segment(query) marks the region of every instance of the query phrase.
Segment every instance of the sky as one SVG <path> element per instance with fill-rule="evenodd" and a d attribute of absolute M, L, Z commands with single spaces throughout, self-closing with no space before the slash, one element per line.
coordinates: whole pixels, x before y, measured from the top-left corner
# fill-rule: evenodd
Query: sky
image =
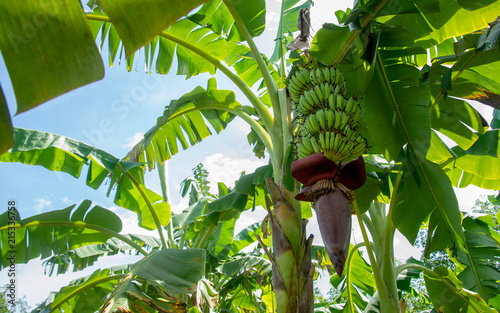
<path fill-rule="evenodd" d="M 198 86 L 206 87 L 209 75 L 203 74 L 188 80 L 174 75 L 148 75 L 140 65 L 129 73 L 123 65 L 106 67 L 104 79 L 65 94 L 25 113 L 13 116 L 14 126 L 56 133 L 91 144 L 121 158 L 141 139 L 144 133 L 154 125 L 170 100 L 178 98 Z M 52 210 L 64 208 L 87 199 L 112 210 L 123 219 L 123 233 L 149 233 L 137 226 L 136 214 L 115 206 L 111 198 L 105 196 L 106 186 L 96 190 L 86 187 L 84 176 L 77 179 L 63 173 L 51 172 L 41 167 L 12 163 L 0 163 L 0 204 L 12 200 L 16 202 L 22 218 Z M 187 199 L 182 199 L 179 194 L 180 181 L 191 174 L 191 169 L 201 162 L 210 173 L 209 180 L 214 183 L 220 181 L 231 187 L 242 172 L 251 173 L 258 167 L 267 164 L 268 160 L 255 158 L 246 138 L 250 127 L 237 119 L 219 135 L 214 135 L 185 151 L 181 151 L 168 162 L 169 172 L 169 191 L 173 213 L 178 213 L 186 207 Z M 29 305 L 34 306 L 44 300 L 50 291 L 56 291 L 71 280 L 92 273 L 95 267 L 79 272 L 49 277 L 43 275 L 42 261 L 34 260 L 25 265 L 18 265 L 18 297 L 26 295 Z M 352 5 L 351 1 L 324 1 L 316 1 L 311 11 L 313 33 L 319 29 L 324 22 L 337 22 L 333 12 L 339 9 L 344 10 Z M 280 1 L 268 0 L 267 5 L 267 27 L 265 33 L 255 40 L 261 51 L 268 55 L 272 52 L 279 15 Z M 0 83 L 6 96 L 11 116 L 16 112 L 15 99 L 3 59 L 0 58 Z M 478 188 L 468 188 L 457 193 L 462 211 L 471 208 L 478 197 L 492 193 Z M 399 257 L 405 259 L 410 256 L 419 257 L 420 251 L 411 247 L 403 236 L 398 234 L 394 243 Z M 113 256 L 98 262 L 97 267 L 104 267 L 131 262 L 135 259 L 128 256 Z M 161 189 L 156 172 L 146 173 L 146 186 L 161 195 Z M 265 214 L 263 209 L 258 209 L 255 214 L 245 213 L 243 220 L 249 224 L 260 221 Z M 315 243 L 322 243 L 314 217 L 309 223 L 308 230 L 315 235 Z M 235 89 L 231 82 L 217 74 L 218 89 Z M 352 243 L 363 241 L 355 219 Z M 490 119 L 491 113 L 483 106 L 477 106 L 486 118 Z M 0 286 L 7 281 L 6 271 L 1 271 L 0 276 Z M 322 279 L 319 283 L 322 288 L 328 288 L 328 279 Z M 244 104 L 243 97 L 237 97 Z M 84 168 L 82 176 L 87 174 Z M 245 225 L 239 224 L 240 230 Z"/>

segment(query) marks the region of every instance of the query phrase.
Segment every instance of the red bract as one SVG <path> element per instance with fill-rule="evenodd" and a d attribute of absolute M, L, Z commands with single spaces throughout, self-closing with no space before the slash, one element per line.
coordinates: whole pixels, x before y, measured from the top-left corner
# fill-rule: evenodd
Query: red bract
<path fill-rule="evenodd" d="M 338 168 L 336 164 L 324 156 L 323 153 L 318 153 L 302 158 L 291 163 L 291 172 L 293 177 L 301 183 L 307 186 L 312 185 L 318 181 L 322 179 L 334 179 L 338 172 Z"/>
<path fill-rule="evenodd" d="M 337 187 L 334 191 L 319 197 L 315 203 L 315 208 L 320 231 L 327 253 L 338 276 L 341 277 L 349 248 L 351 229 L 351 210 L 349 202 L 342 192 Z"/>
<path fill-rule="evenodd" d="M 335 163 L 328 159 L 322 153 L 318 153 L 298 160 L 291 164 L 291 168 L 292 176 L 300 182 L 305 185 L 301 192 L 294 197 L 298 200 L 314 202 L 318 222 L 321 235 L 328 255 L 338 275 L 342 276 L 349 247 L 351 227 L 351 210 L 349 201 L 344 193 L 361 187 L 366 182 L 366 172 L 364 160 L 362 157 L 344 164 L 339 168 Z"/>

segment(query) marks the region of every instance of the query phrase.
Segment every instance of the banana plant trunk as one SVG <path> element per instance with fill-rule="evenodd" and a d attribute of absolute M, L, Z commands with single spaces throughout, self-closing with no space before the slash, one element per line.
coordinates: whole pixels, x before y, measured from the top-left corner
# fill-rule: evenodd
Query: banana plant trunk
<path fill-rule="evenodd" d="M 273 210 L 268 203 L 269 217 L 272 229 L 272 233 L 273 255 L 272 259 L 273 267 L 273 282 L 276 298 L 276 303 L 277 307 L 276 312 L 281 313 L 290 313 L 294 312 L 307 313 L 312 313 L 314 309 L 313 278 L 314 272 L 314 268 L 311 264 L 311 249 L 313 238 L 312 234 L 306 240 L 305 231 L 307 220 L 302 220 L 300 214 L 300 203 L 293 196 L 283 185 L 279 186 L 274 182 L 272 178 L 268 177 L 266 181 L 267 188 L 271 198 Z"/>

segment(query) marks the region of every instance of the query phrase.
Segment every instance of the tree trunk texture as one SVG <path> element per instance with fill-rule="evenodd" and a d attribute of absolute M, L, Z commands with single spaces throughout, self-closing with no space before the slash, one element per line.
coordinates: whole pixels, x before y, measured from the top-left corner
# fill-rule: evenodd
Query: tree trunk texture
<path fill-rule="evenodd" d="M 276 297 L 277 313 L 313 313 L 314 309 L 313 278 L 314 272 L 314 268 L 311 264 L 311 249 L 313 238 L 312 234 L 306 241 L 305 231 L 307 220 L 301 220 L 292 203 L 295 199 L 290 200 L 291 194 L 282 186 L 281 188 L 276 185 L 272 178 L 268 177 L 266 183 L 268 191 L 271 196 L 272 205 L 273 209 L 271 210 L 269 203 L 267 203 L 272 232 L 273 254 L 273 284 Z"/>

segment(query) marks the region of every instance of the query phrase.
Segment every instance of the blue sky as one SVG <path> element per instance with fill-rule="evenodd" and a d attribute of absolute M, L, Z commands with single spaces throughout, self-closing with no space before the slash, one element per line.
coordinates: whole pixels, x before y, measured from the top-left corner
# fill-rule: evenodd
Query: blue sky
<path fill-rule="evenodd" d="M 132 144 L 137 142 L 143 133 L 153 126 L 171 99 L 176 99 L 199 85 L 205 88 L 209 75 L 203 75 L 187 80 L 172 74 L 165 76 L 146 74 L 141 63 L 133 71 L 127 72 L 124 64 L 107 67 L 104 79 L 61 96 L 29 111 L 13 117 L 14 126 L 28 128 L 61 134 L 90 144 L 107 151 L 120 158 L 126 155 Z M 134 214 L 114 205 L 112 199 L 105 196 L 106 186 L 96 191 L 86 186 L 84 177 L 77 179 L 63 173 L 51 172 L 41 167 L 0 162 L 0 204 L 15 199 L 22 218 L 56 209 L 61 209 L 85 199 L 89 199 L 102 206 L 115 210 L 123 219 L 126 232 L 139 232 Z M 245 138 L 250 128 L 237 119 L 220 135 L 213 135 L 197 145 L 173 157 L 169 162 L 169 179 L 171 202 L 175 213 L 185 208 L 186 201 L 181 199 L 177 187 L 198 163 L 203 162 L 210 173 L 213 182 L 223 181 L 230 186 L 242 171 L 252 172 L 256 167 L 266 164 L 267 160 L 256 160 Z M 41 261 L 35 260 L 26 265 L 19 265 L 18 270 L 20 276 L 18 296 L 27 295 L 29 304 L 33 306 L 43 300 L 51 290 L 57 290 L 72 279 L 90 274 L 94 269 L 51 278 L 44 276 L 41 270 Z M 337 22 L 333 14 L 336 9 L 344 9 L 352 4 L 348 1 L 317 1 L 310 15 L 314 20 L 313 29 L 317 31 L 324 21 Z M 279 4 L 277 0 L 269 0 L 268 5 L 268 25 L 266 33 L 257 39 L 257 43 L 267 55 L 273 50 Z M 0 58 L 0 83 L 7 98 L 11 115 L 16 112 L 15 99 L 3 59 Z M 487 193 L 475 189 L 459 193 L 464 208 L 470 207 L 479 194 Z M 156 172 L 147 173 L 147 186 L 160 194 L 160 188 Z M 98 264 L 102 267 L 131 262 L 131 257 L 114 257 Z M 222 89 L 235 89 L 231 83 L 217 74 L 218 87 Z M 262 213 L 246 217 L 247 222 L 260 220 Z M 0 272 L 0 286 L 7 278 L 5 272 Z M 315 232 L 315 221 L 311 222 L 309 230 Z M 416 252 L 406 245 L 408 256 Z M 401 236 L 396 238 L 403 246 L 405 239 Z M 359 242 L 362 237 L 355 232 L 354 237 Z M 485 116 L 488 120 L 491 115 L 486 112 Z M 87 173 L 83 168 L 82 177 Z M 320 242 L 318 233 L 315 239 Z"/>

